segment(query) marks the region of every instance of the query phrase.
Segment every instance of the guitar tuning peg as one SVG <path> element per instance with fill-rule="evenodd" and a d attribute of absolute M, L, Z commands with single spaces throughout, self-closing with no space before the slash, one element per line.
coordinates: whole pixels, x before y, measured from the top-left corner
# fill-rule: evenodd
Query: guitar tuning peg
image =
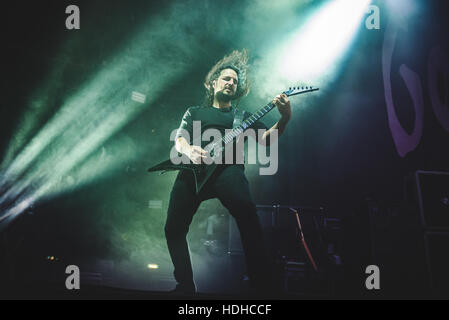
<path fill-rule="evenodd" d="M 291 90 L 291 87 L 289 87 L 289 90 Z"/>

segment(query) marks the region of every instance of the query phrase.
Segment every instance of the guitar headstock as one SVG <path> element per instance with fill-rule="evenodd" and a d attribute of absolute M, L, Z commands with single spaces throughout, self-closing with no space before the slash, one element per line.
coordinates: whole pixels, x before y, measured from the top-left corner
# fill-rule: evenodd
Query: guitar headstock
<path fill-rule="evenodd" d="M 291 87 L 287 90 L 283 92 L 288 96 L 287 97 L 296 95 L 310 92 L 317 91 L 320 89 L 316 87 L 306 86 L 302 86 L 300 87 Z"/>

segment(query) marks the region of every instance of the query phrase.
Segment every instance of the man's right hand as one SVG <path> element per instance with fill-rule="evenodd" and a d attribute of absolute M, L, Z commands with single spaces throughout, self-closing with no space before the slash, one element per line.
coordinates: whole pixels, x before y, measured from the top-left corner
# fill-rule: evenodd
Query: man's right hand
<path fill-rule="evenodd" d="M 203 161 L 200 160 L 208 157 L 208 152 L 201 148 L 201 147 L 193 145 L 190 145 L 187 140 L 183 137 L 180 137 L 176 139 L 175 144 L 176 150 L 181 153 L 186 155 L 194 164 L 199 164 Z"/>
<path fill-rule="evenodd" d="M 201 147 L 193 145 L 190 145 L 186 154 L 189 158 L 194 164 L 201 164 L 202 160 L 207 158 L 208 152 L 201 148 Z"/>

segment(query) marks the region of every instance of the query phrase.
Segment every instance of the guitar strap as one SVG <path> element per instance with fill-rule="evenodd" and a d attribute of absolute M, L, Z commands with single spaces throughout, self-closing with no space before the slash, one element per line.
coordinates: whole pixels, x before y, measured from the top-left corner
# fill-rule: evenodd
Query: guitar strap
<path fill-rule="evenodd" d="M 237 128 L 239 126 L 243 123 L 244 117 L 244 111 L 237 109 L 239 108 L 233 107 L 232 106 L 232 111 L 234 115 L 233 125 L 233 129 Z M 194 177 L 195 181 L 196 193 L 198 193 L 199 192 L 198 187 L 198 179 L 195 170 L 192 170 Z"/>
<path fill-rule="evenodd" d="M 238 127 L 243 123 L 244 117 L 244 111 L 239 109 L 233 106 L 232 111 L 234 115 L 233 128 L 234 129 Z M 237 142 L 240 137 L 241 136 L 237 137 Z"/>
<path fill-rule="evenodd" d="M 234 129 L 242 124 L 244 115 L 244 111 L 240 110 L 235 107 L 234 106 L 232 110 L 234 115 L 233 128 Z"/>

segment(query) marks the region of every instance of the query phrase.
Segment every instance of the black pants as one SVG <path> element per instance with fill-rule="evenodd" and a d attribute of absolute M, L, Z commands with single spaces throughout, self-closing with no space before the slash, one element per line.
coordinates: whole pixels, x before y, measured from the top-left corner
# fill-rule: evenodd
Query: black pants
<path fill-rule="evenodd" d="M 264 242 L 264 238 L 254 203 L 250 194 L 248 182 L 244 174 L 244 169 L 242 165 L 221 165 L 197 196 L 195 192 L 193 174 L 187 171 L 180 172 L 172 189 L 165 228 L 165 232 L 169 251 L 174 267 L 174 276 L 179 285 L 193 286 L 193 274 L 190 256 L 186 237 L 194 215 L 202 201 L 217 197 L 235 219 L 240 232 L 250 284 L 255 289 L 268 289 L 272 284 L 272 278 L 271 265 Z"/>

